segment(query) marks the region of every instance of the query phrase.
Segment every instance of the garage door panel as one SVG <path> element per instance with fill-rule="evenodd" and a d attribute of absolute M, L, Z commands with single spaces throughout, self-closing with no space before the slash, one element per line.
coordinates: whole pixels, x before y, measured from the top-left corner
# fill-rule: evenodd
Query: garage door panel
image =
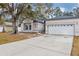
<path fill-rule="evenodd" d="M 69 25 L 62 25 L 64 26 L 58 25 L 59 26 L 53 25 L 51 25 L 47 27 L 47 33 L 50 34 L 59 34 L 70 35 L 74 35 L 74 24 L 73 26 Z"/>

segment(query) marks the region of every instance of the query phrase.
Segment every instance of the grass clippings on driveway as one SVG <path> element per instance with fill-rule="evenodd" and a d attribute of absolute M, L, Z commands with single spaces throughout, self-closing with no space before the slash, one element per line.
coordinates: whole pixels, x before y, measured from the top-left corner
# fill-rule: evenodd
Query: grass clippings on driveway
<path fill-rule="evenodd" d="M 20 33 L 16 34 L 6 33 L 0 33 L 0 45 L 3 44 L 16 41 L 27 39 L 34 37 L 39 35 L 40 34 L 34 33 Z"/>

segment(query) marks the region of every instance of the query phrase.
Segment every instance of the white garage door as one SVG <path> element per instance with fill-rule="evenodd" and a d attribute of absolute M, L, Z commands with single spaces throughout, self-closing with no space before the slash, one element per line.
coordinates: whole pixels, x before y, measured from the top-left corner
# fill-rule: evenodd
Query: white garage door
<path fill-rule="evenodd" d="M 74 35 L 74 25 L 66 25 L 60 24 L 62 25 L 48 25 L 47 28 L 47 33 L 50 34 L 56 34 L 69 35 Z"/>

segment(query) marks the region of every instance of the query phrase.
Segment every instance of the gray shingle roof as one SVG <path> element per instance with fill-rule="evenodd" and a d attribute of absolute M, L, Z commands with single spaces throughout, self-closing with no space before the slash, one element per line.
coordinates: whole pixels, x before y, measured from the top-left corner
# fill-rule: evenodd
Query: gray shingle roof
<path fill-rule="evenodd" d="M 58 16 L 60 17 L 56 17 L 51 19 L 46 19 L 47 21 L 52 20 L 58 20 L 69 19 L 79 19 L 79 17 L 71 16 Z"/>

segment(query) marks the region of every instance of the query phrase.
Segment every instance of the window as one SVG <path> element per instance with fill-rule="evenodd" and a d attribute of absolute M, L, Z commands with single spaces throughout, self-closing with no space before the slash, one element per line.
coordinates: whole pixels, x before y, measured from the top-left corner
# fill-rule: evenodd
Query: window
<path fill-rule="evenodd" d="M 24 30 L 31 30 L 31 24 L 29 23 L 24 23 Z"/>
<path fill-rule="evenodd" d="M 28 25 L 26 24 L 24 24 L 24 30 L 28 30 Z"/>

